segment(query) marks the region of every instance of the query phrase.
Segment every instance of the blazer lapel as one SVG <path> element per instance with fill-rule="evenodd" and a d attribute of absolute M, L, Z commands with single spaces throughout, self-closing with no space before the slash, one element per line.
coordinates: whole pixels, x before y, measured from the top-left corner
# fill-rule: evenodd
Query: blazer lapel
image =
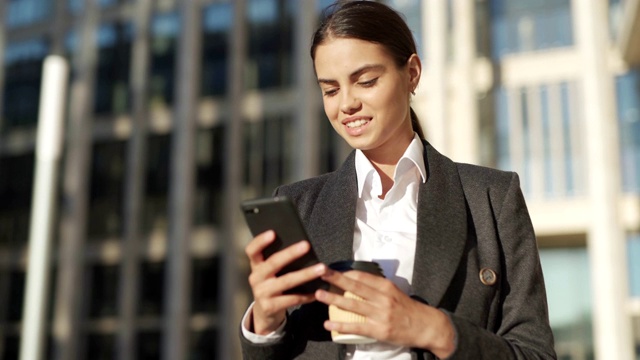
<path fill-rule="evenodd" d="M 428 176 L 427 182 L 420 185 L 417 215 L 418 222 L 416 250 L 412 286 L 414 294 L 434 306 L 438 306 L 451 282 L 455 273 L 464 250 L 467 237 L 467 216 L 465 198 L 455 163 L 439 153 L 429 144 L 425 142 L 425 158 Z"/>
<path fill-rule="evenodd" d="M 314 239 L 314 248 L 321 260 L 328 264 L 337 261 L 353 259 L 353 239 L 357 198 L 357 184 L 355 166 L 355 152 L 352 152 L 339 169 L 330 176 L 317 198 L 317 202 L 312 214 L 310 223 L 314 226 L 309 229 L 310 237 Z"/>

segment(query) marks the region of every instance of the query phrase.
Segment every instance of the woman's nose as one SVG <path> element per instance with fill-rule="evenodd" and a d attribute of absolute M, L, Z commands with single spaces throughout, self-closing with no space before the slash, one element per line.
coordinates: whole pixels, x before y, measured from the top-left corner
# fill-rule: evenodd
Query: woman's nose
<path fill-rule="evenodd" d="M 358 98 L 349 92 L 345 91 L 344 93 L 343 91 L 343 96 L 341 106 L 341 110 L 343 113 L 350 114 L 355 112 L 359 110 L 361 106 L 361 103 Z"/>

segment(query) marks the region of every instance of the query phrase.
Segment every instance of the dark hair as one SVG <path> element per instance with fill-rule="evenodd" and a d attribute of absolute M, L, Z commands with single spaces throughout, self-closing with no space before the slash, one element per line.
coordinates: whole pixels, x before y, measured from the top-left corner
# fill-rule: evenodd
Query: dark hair
<path fill-rule="evenodd" d="M 313 37 L 310 54 L 314 61 L 317 47 L 332 37 L 339 38 L 352 38 L 379 44 L 383 47 L 394 60 L 398 67 L 404 67 L 411 55 L 417 53 L 417 48 L 412 33 L 401 15 L 386 5 L 377 2 L 364 0 L 350 1 L 340 0 L 325 9 L 323 19 Z M 412 127 L 421 139 L 425 138 L 417 116 L 414 111 L 410 109 Z"/>

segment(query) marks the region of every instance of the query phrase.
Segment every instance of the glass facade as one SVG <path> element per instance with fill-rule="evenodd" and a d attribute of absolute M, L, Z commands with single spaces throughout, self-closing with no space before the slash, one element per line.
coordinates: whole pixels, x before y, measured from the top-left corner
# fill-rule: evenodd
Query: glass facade
<path fill-rule="evenodd" d="M 47 0 L 8 0 L 8 8 L 5 15 L 5 22 L 8 28 L 22 27 L 45 20 L 46 18 L 50 16 L 54 2 Z"/>
<path fill-rule="evenodd" d="M 618 124 L 620 137 L 620 151 L 622 175 L 622 187 L 625 192 L 640 193 L 640 69 L 635 69 L 617 77 L 614 84 L 616 84 Z"/>
<path fill-rule="evenodd" d="M 152 18 L 151 33 L 152 38 L 151 45 L 151 73 L 149 81 L 151 107 L 162 107 L 171 105 L 174 101 L 176 61 L 177 41 L 180 29 L 180 19 L 177 13 L 173 12 L 167 13 L 158 13 Z"/>
<path fill-rule="evenodd" d="M 124 194 L 125 148 L 125 141 L 94 142 L 92 154 L 89 205 L 89 212 L 87 234 L 89 240 L 103 240 L 107 238 L 117 238 L 122 235 L 123 227 L 122 215 Z"/>
<path fill-rule="evenodd" d="M 170 172 L 169 165 L 170 165 L 171 139 L 169 135 L 150 135 L 147 142 L 147 160 L 145 182 L 145 195 L 142 212 L 143 214 L 143 231 L 148 234 L 156 230 L 163 232 L 167 229 L 169 177 Z"/>
<path fill-rule="evenodd" d="M 293 41 L 293 8 L 291 0 L 248 0 L 247 6 L 248 32 L 248 55 L 246 73 L 246 89 L 266 89 L 278 87 L 289 87 L 293 81 L 293 61 L 292 57 Z"/>
<path fill-rule="evenodd" d="M 492 40 L 493 47 L 492 51 L 493 57 L 497 59 L 509 54 L 521 53 L 555 48 L 572 46 L 574 42 L 573 35 L 573 23 L 571 11 L 571 0 L 495 0 L 490 2 L 490 11 L 492 22 Z"/>
<path fill-rule="evenodd" d="M 203 96 L 222 96 L 227 88 L 227 80 L 229 53 L 229 33 L 231 28 L 232 12 L 232 5 L 229 3 L 215 3 L 206 7 L 203 13 L 203 51 L 201 92 Z"/>
<path fill-rule="evenodd" d="M 101 25 L 97 31 L 98 55 L 98 63 L 96 71 L 96 85 L 94 105 L 94 113 L 99 114 L 122 114 L 129 111 L 131 98 L 129 81 L 130 77 L 130 66 L 133 29 L 130 23 L 115 22 Z"/>
<path fill-rule="evenodd" d="M 582 247 L 574 248 L 546 248 L 540 249 L 540 258 L 544 272 L 550 316 L 550 320 L 552 327 L 558 359 L 584 360 L 593 359 L 592 312 L 589 259 L 586 248 Z"/>
<path fill-rule="evenodd" d="M 221 221 L 223 217 L 224 201 L 223 183 L 224 165 L 224 148 L 225 144 L 224 137 L 226 127 L 221 125 L 206 129 L 199 129 L 197 134 L 196 155 L 196 162 L 197 166 L 196 179 L 195 214 L 194 225 L 202 225 L 206 224 L 221 225 Z"/>
<path fill-rule="evenodd" d="M 3 118 L 0 123 L 1 131 L 36 126 L 39 107 L 40 84 L 42 73 L 42 63 L 49 50 L 48 43 L 42 38 L 33 38 L 33 39 L 17 42 L 9 42 L 5 49 L 4 63 L 5 71 L 5 79 L 3 97 Z"/>
<path fill-rule="evenodd" d="M 640 259 L 640 233 L 632 233 L 627 236 L 627 261 L 629 268 L 629 292 L 632 297 L 636 298 L 640 298 L 640 261 L 637 260 Z"/>
<path fill-rule="evenodd" d="M 0 218 L 0 246 L 6 248 L 15 248 L 20 247 L 26 244 L 28 236 L 32 190 L 32 183 L 34 175 L 34 153 L 29 153 L 5 157 L 0 157 L 0 174 L 12 174 L 12 176 L 0 176 Z"/>
<path fill-rule="evenodd" d="M 576 174 L 584 172 L 582 158 L 584 154 L 577 140 L 580 136 L 581 129 L 580 120 L 573 107 L 573 98 L 578 96 L 575 84 L 567 82 L 552 84 L 545 84 L 513 89 L 500 88 L 495 91 L 496 137 L 495 151 L 497 158 L 497 166 L 501 169 L 516 171 L 520 174 L 523 191 L 529 196 L 549 199 L 575 196 L 583 193 L 583 185 L 576 182 Z M 542 185 L 533 187 L 537 183 Z"/>
<path fill-rule="evenodd" d="M 402 14 L 413 34 L 418 48 L 418 52 L 422 59 L 424 60 L 427 53 L 422 49 L 423 43 L 422 28 L 423 24 L 422 7 L 427 5 L 423 1 L 417 0 L 387 0 L 382 2 L 384 2 Z"/>

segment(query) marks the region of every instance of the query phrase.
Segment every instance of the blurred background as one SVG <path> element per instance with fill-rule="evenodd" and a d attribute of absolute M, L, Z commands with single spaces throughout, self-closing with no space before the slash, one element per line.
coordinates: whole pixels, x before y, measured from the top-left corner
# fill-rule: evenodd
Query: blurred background
<path fill-rule="evenodd" d="M 55 223 L 46 282 L 45 359 L 239 359 L 238 322 L 251 299 L 246 283 L 247 267 L 242 248 L 251 239 L 239 211 L 239 200 L 270 194 L 275 186 L 336 169 L 350 151 L 326 121 L 308 52 L 311 36 L 327 0 L 1 0 L 0 9 L 0 360 L 19 358 L 29 251 L 29 234 L 36 159 L 35 145 L 44 58 L 52 54 L 66 58 L 70 71 L 66 86 L 63 154 L 55 180 Z M 386 0 L 404 15 L 417 40 L 425 71 L 413 103 L 431 144 L 453 159 L 518 172 L 536 230 L 548 294 L 551 320 L 559 359 L 640 359 L 640 0 Z"/>

